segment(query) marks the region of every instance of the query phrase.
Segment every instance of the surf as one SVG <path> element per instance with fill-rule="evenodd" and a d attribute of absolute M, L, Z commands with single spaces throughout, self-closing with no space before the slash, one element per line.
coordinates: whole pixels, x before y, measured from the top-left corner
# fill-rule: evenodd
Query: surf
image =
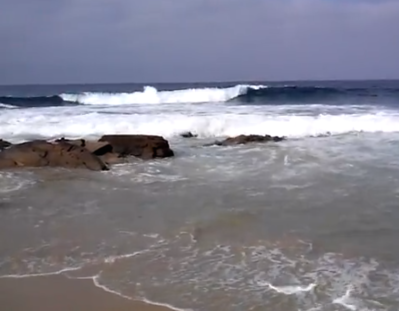
<path fill-rule="evenodd" d="M 264 106 L 259 110 L 250 112 L 242 107 L 233 108 L 216 105 L 211 110 L 197 109 L 192 109 L 186 114 L 178 110 L 166 109 L 137 109 L 136 107 L 126 108 L 105 107 L 98 111 L 87 106 L 39 109 L 26 109 L 23 114 L 18 110 L 12 109 L 0 114 L 0 137 L 7 140 L 18 140 L 30 137 L 39 138 L 58 138 L 63 136 L 71 138 L 90 137 L 97 137 L 105 133 L 114 134 L 127 133 L 161 135 L 168 138 L 179 137 L 181 133 L 190 132 L 203 139 L 252 134 L 282 136 L 293 138 L 316 137 L 314 136 L 371 133 L 399 133 L 399 113 L 392 111 L 375 111 L 371 109 L 367 111 L 348 111 L 332 114 L 325 110 L 320 114 L 310 114 L 302 110 L 292 113 L 292 106 L 281 110 Z"/>
<path fill-rule="evenodd" d="M 214 87 L 184 88 L 172 90 L 160 90 L 153 86 L 144 86 L 142 90 L 127 92 L 100 92 L 62 93 L 57 95 L 45 96 L 22 97 L 8 96 L 0 96 L 1 108 L 22 107 L 40 107 L 74 105 L 105 106 L 144 105 L 169 104 L 191 104 L 214 103 L 252 104 L 269 105 L 324 103 L 338 99 L 347 98 L 351 99 L 360 97 L 371 98 L 389 96 L 393 95 L 392 90 L 388 91 L 383 89 L 378 89 L 372 90 L 365 88 L 349 88 L 287 85 L 237 84 L 237 85 L 226 87 Z M 341 102 L 345 103 L 345 99 Z"/>
<path fill-rule="evenodd" d="M 128 93 L 105 93 L 87 92 L 79 94 L 61 94 L 60 96 L 63 100 L 71 102 L 77 102 L 86 105 L 117 105 L 140 104 L 169 104 L 198 103 L 225 102 L 247 93 L 249 89 L 258 89 L 265 88 L 268 86 L 260 85 L 237 85 L 226 88 L 219 88 L 215 87 L 211 88 L 192 88 L 166 91 L 168 90 L 161 91 L 152 86 L 144 86 L 143 91 L 139 91 Z"/>

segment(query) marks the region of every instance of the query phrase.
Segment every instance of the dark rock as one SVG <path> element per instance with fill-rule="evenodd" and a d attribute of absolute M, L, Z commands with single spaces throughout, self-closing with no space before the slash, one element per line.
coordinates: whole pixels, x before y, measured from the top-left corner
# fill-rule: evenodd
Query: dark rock
<path fill-rule="evenodd" d="M 54 166 L 70 168 L 86 168 L 90 170 L 99 171 L 104 170 L 108 170 L 107 165 L 97 156 L 84 147 L 82 147 L 66 143 L 59 143 L 54 145 L 53 149 L 48 153 L 47 157 L 49 160 L 49 165 Z"/>
<path fill-rule="evenodd" d="M 64 142 L 85 148 L 92 153 L 98 156 L 100 156 L 104 155 L 108 153 L 112 153 L 112 147 L 108 142 L 102 141 L 94 141 L 82 139 L 72 140 L 70 140 L 63 138 L 60 139 L 55 141 L 58 142 Z"/>
<path fill-rule="evenodd" d="M 108 170 L 107 165 L 97 156 L 93 154 L 85 148 L 65 141 L 59 141 L 55 143 L 39 140 L 13 145 L 9 148 L 3 151 L 0 155 L 0 168 L 27 167 L 43 167 L 47 166 L 52 167 L 77 168 L 84 168 L 95 171 Z"/>
<path fill-rule="evenodd" d="M 179 135 L 184 138 L 194 138 L 198 136 L 199 135 L 195 135 L 191 132 L 185 132 Z"/>
<path fill-rule="evenodd" d="M 0 155 L 0 170 L 5 169 L 16 167 L 19 165 L 14 161 L 12 159 L 2 158 Z"/>
<path fill-rule="evenodd" d="M 92 153 L 98 156 L 101 156 L 113 152 L 113 148 L 112 145 L 107 142 L 103 141 L 85 141 L 85 143 L 83 147 L 90 151 Z"/>
<path fill-rule="evenodd" d="M 67 139 L 63 137 L 62 138 L 55 140 L 55 142 L 60 143 L 67 143 L 79 146 L 84 146 L 85 142 L 85 140 L 83 139 L 79 139 L 73 140 Z"/>
<path fill-rule="evenodd" d="M 230 137 L 222 141 L 217 141 L 214 143 L 209 145 L 227 146 L 243 144 L 254 143 L 276 142 L 280 142 L 280 141 L 284 140 L 284 137 L 272 136 L 268 135 L 262 136 L 264 135 L 241 135 L 234 137 Z"/>
<path fill-rule="evenodd" d="M 38 140 L 34 141 L 18 144 L 14 145 L 0 153 L 0 159 L 4 167 L 4 163 L 9 164 L 13 163 L 17 166 L 24 166 L 33 167 L 46 166 L 49 164 L 46 158 L 47 154 L 52 147 L 52 144 L 42 140 Z"/>
<path fill-rule="evenodd" d="M 0 140 L 0 151 L 1 151 L 11 146 L 12 144 L 8 142 L 1 139 Z"/>
<path fill-rule="evenodd" d="M 170 148 L 169 144 L 167 140 L 160 136 L 146 135 L 105 135 L 99 139 L 100 142 L 108 142 L 112 147 L 112 152 L 120 155 L 121 157 L 130 155 L 144 159 L 161 158 L 169 157 L 174 156 L 174 152 Z"/>

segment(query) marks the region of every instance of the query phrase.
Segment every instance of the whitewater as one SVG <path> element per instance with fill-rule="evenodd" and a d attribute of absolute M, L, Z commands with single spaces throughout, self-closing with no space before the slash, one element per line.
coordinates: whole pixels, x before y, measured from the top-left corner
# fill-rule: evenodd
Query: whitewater
<path fill-rule="evenodd" d="M 248 89 L 255 89 L 265 88 L 268 86 L 260 85 L 238 85 L 228 88 L 195 88 L 167 91 L 158 91 L 155 87 L 149 86 L 145 86 L 142 92 L 138 91 L 130 93 L 119 93 L 115 94 L 105 93 L 89 93 L 91 92 L 80 94 L 61 94 L 60 97 L 66 101 L 75 102 L 90 105 L 115 105 L 138 104 L 166 104 L 189 103 L 197 103 L 224 102 L 230 100 L 246 93 Z"/>
<path fill-rule="evenodd" d="M 190 132 L 201 138 L 207 139 L 246 134 L 253 134 L 283 136 L 291 138 L 298 138 L 361 133 L 399 133 L 399 111 L 390 105 L 378 105 L 353 96 L 341 96 L 342 91 L 330 88 L 295 88 L 287 86 L 271 87 L 260 85 L 242 84 L 230 87 L 194 88 L 158 91 L 155 87 L 145 86 L 142 91 L 126 92 L 98 92 L 62 93 L 58 96 L 22 97 L 7 97 L 8 102 L 1 106 L 0 121 L 2 125 L 0 129 L 0 137 L 14 141 L 37 138 L 56 138 L 62 136 L 73 138 L 86 137 L 97 137 L 105 133 L 114 134 L 129 133 L 161 135 L 170 139 L 177 138 L 183 133 Z M 46 102 L 45 108 L 39 104 L 41 100 Z M 19 106 L 8 104 L 17 101 Z M 65 104 L 59 105 L 59 97 Z M 331 93 L 336 97 L 331 102 Z M 284 100 L 275 97 L 277 93 Z M 299 101 L 295 98 L 302 98 L 305 102 Z"/>

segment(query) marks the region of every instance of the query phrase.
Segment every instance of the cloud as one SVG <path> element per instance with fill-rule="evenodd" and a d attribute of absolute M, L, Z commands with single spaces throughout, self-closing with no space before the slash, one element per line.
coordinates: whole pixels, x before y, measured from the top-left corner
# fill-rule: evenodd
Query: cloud
<path fill-rule="evenodd" d="M 396 33 L 399 28 L 399 1 L 265 0 L 148 0 L 144 1 L 130 0 L 61 0 L 57 1 L 41 0 L 3 0 L 0 10 L 0 39 L 2 43 L 0 62 L 0 83 L 33 83 L 175 81 L 334 79 L 355 78 L 399 78 L 398 69 L 399 40 Z"/>

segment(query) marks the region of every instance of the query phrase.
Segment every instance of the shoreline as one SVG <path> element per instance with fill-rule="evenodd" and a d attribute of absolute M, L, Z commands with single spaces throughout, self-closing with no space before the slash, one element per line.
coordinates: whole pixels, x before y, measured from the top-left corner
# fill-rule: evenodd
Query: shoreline
<path fill-rule="evenodd" d="M 0 306 L 6 310 L 19 311 L 72 311 L 165 311 L 182 310 L 165 304 L 153 302 L 146 299 L 142 300 L 137 300 L 131 299 L 104 287 L 100 285 L 96 284 L 95 278 L 90 277 L 76 278 L 70 278 L 61 274 L 56 275 L 49 275 L 15 278 L 0 278 Z"/>

